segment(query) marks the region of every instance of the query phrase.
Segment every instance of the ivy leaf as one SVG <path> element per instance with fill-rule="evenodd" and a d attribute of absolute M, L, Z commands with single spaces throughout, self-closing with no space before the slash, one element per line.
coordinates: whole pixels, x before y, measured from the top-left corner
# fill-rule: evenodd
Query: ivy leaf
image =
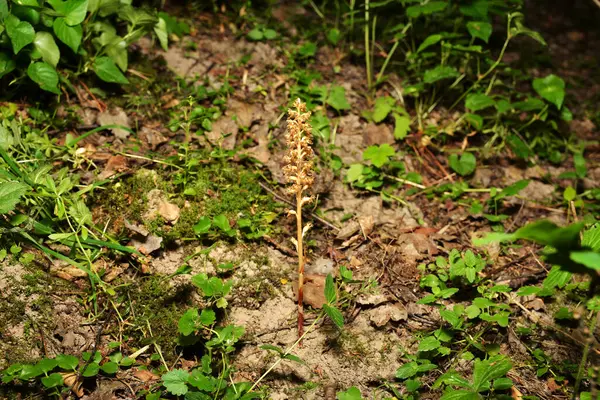
<path fill-rule="evenodd" d="M 492 98 L 482 93 L 476 93 L 474 94 L 469 94 L 466 99 L 465 103 L 465 107 L 473 111 L 478 111 L 492 106 L 496 103 Z"/>
<path fill-rule="evenodd" d="M 363 153 L 363 158 L 366 160 L 370 160 L 374 166 L 380 168 L 388 162 L 390 158 L 395 155 L 395 150 L 388 144 L 384 144 L 377 146 L 378 145 L 369 146 Z"/>
<path fill-rule="evenodd" d="M 112 83 L 128 84 L 129 82 L 127 79 L 119 69 L 111 58 L 107 57 L 98 57 L 95 61 L 92 69 L 93 69 L 97 76 L 104 81 Z"/>
<path fill-rule="evenodd" d="M 64 18 L 60 17 L 54 20 L 53 26 L 53 30 L 57 38 L 66 45 L 73 50 L 76 54 L 82 41 L 83 31 L 81 25 L 69 26 L 66 22 Z"/>
<path fill-rule="evenodd" d="M 346 98 L 345 93 L 345 89 L 341 86 L 331 86 L 329 93 L 327 97 L 326 103 L 333 108 L 338 111 L 347 110 L 351 108 Z"/>
<path fill-rule="evenodd" d="M 68 0 L 64 5 L 63 12 L 65 15 L 65 22 L 70 26 L 79 25 L 84 21 L 86 14 L 88 6 L 88 0 Z"/>
<path fill-rule="evenodd" d="M 489 22 L 479 21 L 471 21 L 467 23 L 467 29 L 470 35 L 474 38 L 478 38 L 488 43 L 489 38 L 492 32 L 492 26 Z"/>
<path fill-rule="evenodd" d="M 168 392 L 174 395 L 179 396 L 185 395 L 188 391 L 187 383 L 190 376 L 188 372 L 182 369 L 175 369 L 168 372 L 162 376 L 162 380 L 165 387 Z"/>
<path fill-rule="evenodd" d="M 4 23 L 7 34 L 11 40 L 13 51 L 16 55 L 24 47 L 32 43 L 35 37 L 35 31 L 33 27 L 29 22 L 21 21 L 16 16 L 9 14 L 5 19 Z"/>
<path fill-rule="evenodd" d="M 565 94 L 565 82 L 559 77 L 553 74 L 551 74 L 544 78 L 540 78 L 534 79 L 533 83 L 533 87 L 536 92 L 543 98 L 553 104 L 559 109 L 560 109 L 563 103 L 564 98 Z"/>
<path fill-rule="evenodd" d="M 0 214 L 5 214 L 9 212 L 14 210 L 20 199 L 27 191 L 30 187 L 20 182 L 2 182 L 0 185 Z"/>
<path fill-rule="evenodd" d="M 465 152 L 459 158 L 457 154 L 451 154 L 449 158 L 449 164 L 452 169 L 456 172 L 462 176 L 470 175 L 475 169 L 476 165 L 476 160 L 475 156 L 471 153 Z"/>
<path fill-rule="evenodd" d="M 35 36 L 34 42 L 34 48 L 40 53 L 43 60 L 54 67 L 56 67 L 60 58 L 60 51 L 54 40 L 53 36 L 47 32 L 37 32 Z"/>

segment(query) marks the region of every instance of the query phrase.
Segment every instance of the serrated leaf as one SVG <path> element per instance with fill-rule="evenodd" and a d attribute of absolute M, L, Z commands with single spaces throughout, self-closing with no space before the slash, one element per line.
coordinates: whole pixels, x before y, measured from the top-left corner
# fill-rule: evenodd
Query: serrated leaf
<path fill-rule="evenodd" d="M 553 74 L 552 74 L 542 78 L 534 79 L 533 83 L 533 87 L 536 92 L 543 98 L 553 104 L 559 109 L 560 109 L 563 103 L 564 98 L 565 94 L 565 82 L 559 77 Z"/>
<path fill-rule="evenodd" d="M 475 391 L 479 391 L 489 386 L 490 381 L 499 378 L 504 377 L 508 371 L 512 368 L 512 363 L 505 356 L 498 355 L 483 361 L 477 359 L 475 362 L 473 374 L 473 388 Z"/>
<path fill-rule="evenodd" d="M 76 54 L 82 41 L 83 31 L 81 25 L 69 26 L 63 17 L 59 17 L 54 20 L 53 26 L 53 30 L 57 38 L 66 45 L 73 50 Z"/>
<path fill-rule="evenodd" d="M 325 296 L 328 303 L 329 304 L 333 304 L 337 301 L 336 289 L 333 277 L 331 274 L 328 274 L 326 278 L 324 292 L 325 292 Z"/>
<path fill-rule="evenodd" d="M 401 379 L 407 379 L 415 375 L 418 371 L 418 367 L 419 367 L 417 363 L 413 361 L 413 362 L 406 363 L 397 369 L 396 374 L 396 378 Z"/>
<path fill-rule="evenodd" d="M 200 315 L 200 322 L 205 326 L 211 326 L 216 320 L 216 315 L 214 311 L 210 309 L 203 309 Z"/>
<path fill-rule="evenodd" d="M 53 36 L 47 32 L 37 32 L 35 36 L 34 42 L 34 48 L 40 53 L 43 60 L 54 67 L 56 67 L 60 58 L 60 51 L 54 40 Z"/>
<path fill-rule="evenodd" d="M 342 313 L 336 308 L 326 304 L 325 305 L 324 303 L 323 308 L 327 315 L 334 323 L 338 328 L 342 328 L 344 324 L 344 321 Z"/>
<path fill-rule="evenodd" d="M 374 122 L 379 123 L 383 121 L 389 114 L 392 110 L 394 103 L 395 105 L 395 100 L 388 96 L 380 97 L 376 99 L 372 116 Z"/>
<path fill-rule="evenodd" d="M 213 378 L 208 376 L 204 375 L 200 369 L 193 370 L 188 379 L 188 383 L 198 389 L 202 391 L 209 392 L 213 392 L 215 384 L 214 386 Z"/>
<path fill-rule="evenodd" d="M 395 119 L 394 137 L 396 140 L 400 140 L 404 139 L 407 135 L 410 129 L 410 124 L 411 120 L 408 116 L 397 114 L 399 113 L 393 113 L 393 116 Z"/>
<path fill-rule="evenodd" d="M 390 157 L 395 156 L 395 150 L 388 144 L 383 144 L 381 145 L 377 145 L 369 146 L 363 153 L 363 159 L 371 161 L 373 165 L 379 168 L 388 163 Z"/>
<path fill-rule="evenodd" d="M 471 21 L 467 23 L 467 29 L 470 35 L 474 38 L 478 38 L 488 43 L 489 38 L 492 32 L 492 26 L 489 22 L 479 21 Z"/>
<path fill-rule="evenodd" d="M 338 111 L 347 110 L 351 108 L 346 98 L 345 91 L 345 87 L 335 85 L 330 88 L 327 98 L 326 103 L 333 108 Z"/>
<path fill-rule="evenodd" d="M 596 223 L 595 225 L 583 232 L 582 238 L 581 242 L 582 246 L 591 248 L 593 251 L 600 252 L 600 223 Z"/>
<path fill-rule="evenodd" d="M 179 396 L 185 395 L 188 391 L 187 383 L 190 376 L 188 372 L 182 369 L 175 369 L 166 373 L 162 376 L 162 380 L 163 384 L 168 392 L 174 395 Z"/>
<path fill-rule="evenodd" d="M 418 351 L 422 351 L 424 352 L 434 350 L 440 347 L 441 345 L 440 341 L 434 337 L 433 336 L 429 336 L 425 338 L 419 343 Z"/>
<path fill-rule="evenodd" d="M 28 185 L 18 182 L 2 182 L 0 185 L 0 215 L 13 211 L 23 195 L 28 191 L 29 187 Z"/>
<path fill-rule="evenodd" d="M 95 61 L 93 65 L 93 70 L 99 78 L 106 82 L 113 83 L 128 84 L 129 82 L 115 63 L 111 58 L 107 57 L 98 57 Z"/>

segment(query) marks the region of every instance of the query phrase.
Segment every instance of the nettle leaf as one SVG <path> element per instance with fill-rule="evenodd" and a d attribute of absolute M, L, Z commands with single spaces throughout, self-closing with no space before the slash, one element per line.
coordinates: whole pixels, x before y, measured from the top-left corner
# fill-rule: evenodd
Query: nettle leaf
<path fill-rule="evenodd" d="M 93 69 L 97 76 L 104 81 L 112 83 L 128 84 L 129 82 L 115 63 L 111 58 L 107 57 L 100 57 L 95 60 L 92 70 Z"/>
<path fill-rule="evenodd" d="M 473 94 L 469 94 L 466 98 L 465 107 L 473 111 L 478 111 L 495 105 L 495 101 L 490 97 L 482 93 L 477 93 Z"/>
<path fill-rule="evenodd" d="M 423 81 L 428 84 L 431 84 L 443 79 L 454 78 L 459 76 L 459 72 L 453 67 L 449 66 L 441 66 L 441 65 L 431 69 L 424 72 Z"/>
<path fill-rule="evenodd" d="M 417 53 L 418 53 L 431 46 L 439 42 L 443 37 L 442 35 L 438 34 L 434 34 L 429 36 L 419 45 L 419 46 L 416 52 Z"/>
<path fill-rule="evenodd" d="M 166 373 L 162 377 L 163 384 L 168 392 L 174 395 L 180 396 L 184 395 L 188 392 L 188 388 L 187 384 L 190 374 L 186 371 L 182 369 L 175 369 Z"/>
<path fill-rule="evenodd" d="M 53 25 L 53 30 L 57 38 L 66 45 L 73 50 L 76 54 L 82 41 L 83 31 L 81 25 L 69 26 L 63 17 L 55 18 Z"/>
<path fill-rule="evenodd" d="M 327 97 L 326 104 L 332 107 L 338 111 L 347 110 L 351 108 L 346 98 L 345 93 L 345 89 L 341 86 L 336 85 L 331 87 Z"/>
<path fill-rule="evenodd" d="M 395 103 L 394 99 L 388 96 L 380 97 L 376 99 L 376 100 L 372 117 L 375 123 L 379 123 L 383 121 L 389 114 L 392 110 Z"/>
<path fill-rule="evenodd" d="M 33 27 L 29 22 L 21 21 L 16 16 L 9 14 L 5 19 L 4 24 L 8 35 L 11 41 L 14 54 L 17 54 L 24 47 L 32 43 L 35 37 L 35 31 Z"/>
<path fill-rule="evenodd" d="M 326 304 L 323 305 L 323 310 L 325 311 L 327 315 L 334 323 L 338 328 L 342 328 L 344 324 L 344 319 L 342 313 L 336 308 Z"/>
<path fill-rule="evenodd" d="M 397 113 L 393 113 L 393 116 L 395 119 L 394 138 L 398 140 L 404 139 L 407 135 L 410 129 L 410 123 L 411 121 L 409 117 L 405 115 L 401 115 Z"/>
<path fill-rule="evenodd" d="M 325 292 L 325 296 L 328 303 L 331 304 L 335 303 L 337 299 L 336 289 L 332 274 L 328 274 L 326 278 L 324 292 Z"/>
<path fill-rule="evenodd" d="M 369 146 L 363 153 L 363 158 L 366 160 L 370 160 L 374 166 L 380 168 L 384 165 L 389 162 L 390 157 L 395 156 L 395 150 L 388 144 L 383 144 L 378 146 L 377 145 Z"/>
<path fill-rule="evenodd" d="M 56 67 L 60 58 L 60 51 L 54 40 L 54 37 L 50 33 L 46 32 L 37 32 L 35 36 L 34 42 L 34 48 L 40 53 L 43 60 L 54 67 Z"/>
<path fill-rule="evenodd" d="M 472 37 L 481 39 L 487 43 L 491 35 L 492 31 L 492 26 L 489 22 L 479 21 L 472 21 L 467 23 L 467 29 Z"/>
<path fill-rule="evenodd" d="M 359 389 L 353 386 L 348 389 L 348 390 L 340 392 L 337 393 L 337 399 L 340 400 L 362 400 L 363 398 L 361 393 Z"/>
<path fill-rule="evenodd" d="M 29 187 L 28 185 L 18 182 L 2 182 L 0 185 L 0 214 L 5 214 L 11 211 L 13 211 L 23 195 L 28 191 Z"/>
<path fill-rule="evenodd" d="M 427 3 L 422 5 L 411 6 L 406 9 L 406 15 L 411 18 L 417 18 L 422 15 L 428 15 L 442 11 L 448 6 L 448 2 L 444 1 L 431 1 Z"/>
<path fill-rule="evenodd" d="M 533 83 L 533 87 L 536 92 L 543 98 L 553 104 L 559 109 L 560 109 L 563 103 L 564 98 L 565 94 L 565 84 L 564 80 L 554 74 L 550 74 L 544 78 L 540 78 L 534 79 Z"/>
<path fill-rule="evenodd" d="M 63 12 L 65 15 L 65 22 L 70 26 L 79 25 L 84 21 L 86 14 L 88 6 L 88 0 L 68 0 L 63 7 Z"/>
<path fill-rule="evenodd" d="M 433 336 L 429 336 L 425 338 L 419 343 L 418 351 L 422 351 L 424 352 L 434 350 L 440 347 L 441 345 L 440 341 L 434 337 Z"/>
<path fill-rule="evenodd" d="M 462 176 L 466 176 L 470 174 L 475 170 L 476 164 L 476 160 L 475 156 L 471 153 L 465 152 L 459 158 L 457 154 L 451 154 L 449 157 L 449 164 L 452 169 L 456 172 Z"/>

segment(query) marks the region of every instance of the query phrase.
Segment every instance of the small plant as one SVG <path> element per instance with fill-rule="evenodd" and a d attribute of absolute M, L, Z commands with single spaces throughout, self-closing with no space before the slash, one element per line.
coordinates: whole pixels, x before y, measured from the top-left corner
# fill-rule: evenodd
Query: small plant
<path fill-rule="evenodd" d="M 289 185 L 287 192 L 295 196 L 296 210 L 289 210 L 289 213 L 296 216 L 297 236 L 294 242 L 298 256 L 298 337 L 302 337 L 304 320 L 303 303 L 303 292 L 305 257 L 303 245 L 303 238 L 310 228 L 310 223 L 303 227 L 302 218 L 302 207 L 314 200 L 312 197 L 303 195 L 312 185 L 314 180 L 313 161 L 314 154 L 312 148 L 312 132 L 310 124 L 308 123 L 311 113 L 307 112 L 305 103 L 298 99 L 294 103 L 295 110 L 288 110 L 289 116 L 287 123 L 287 143 L 288 149 L 285 159 L 286 165 L 283 170 Z"/>

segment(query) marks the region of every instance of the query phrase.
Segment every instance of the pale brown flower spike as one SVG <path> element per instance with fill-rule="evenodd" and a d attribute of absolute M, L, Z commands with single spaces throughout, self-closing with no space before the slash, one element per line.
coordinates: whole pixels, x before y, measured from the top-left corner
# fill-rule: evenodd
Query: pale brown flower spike
<path fill-rule="evenodd" d="M 302 207 L 313 200 L 311 196 L 304 196 L 304 192 L 310 188 L 314 181 L 313 159 L 314 155 L 312 147 L 312 130 L 308 121 L 311 114 L 307 111 L 306 106 L 299 98 L 294 103 L 294 109 L 288 110 L 287 129 L 287 142 L 288 150 L 284 160 L 286 164 L 283 169 L 288 185 L 287 192 L 296 196 L 296 210 L 289 210 L 290 214 L 296 215 L 297 231 L 297 237 L 295 241 L 298 257 L 298 335 L 300 338 L 303 334 L 304 315 L 303 308 L 303 292 L 305 259 L 303 247 L 303 238 L 311 225 L 307 225 L 303 230 L 302 221 Z"/>

